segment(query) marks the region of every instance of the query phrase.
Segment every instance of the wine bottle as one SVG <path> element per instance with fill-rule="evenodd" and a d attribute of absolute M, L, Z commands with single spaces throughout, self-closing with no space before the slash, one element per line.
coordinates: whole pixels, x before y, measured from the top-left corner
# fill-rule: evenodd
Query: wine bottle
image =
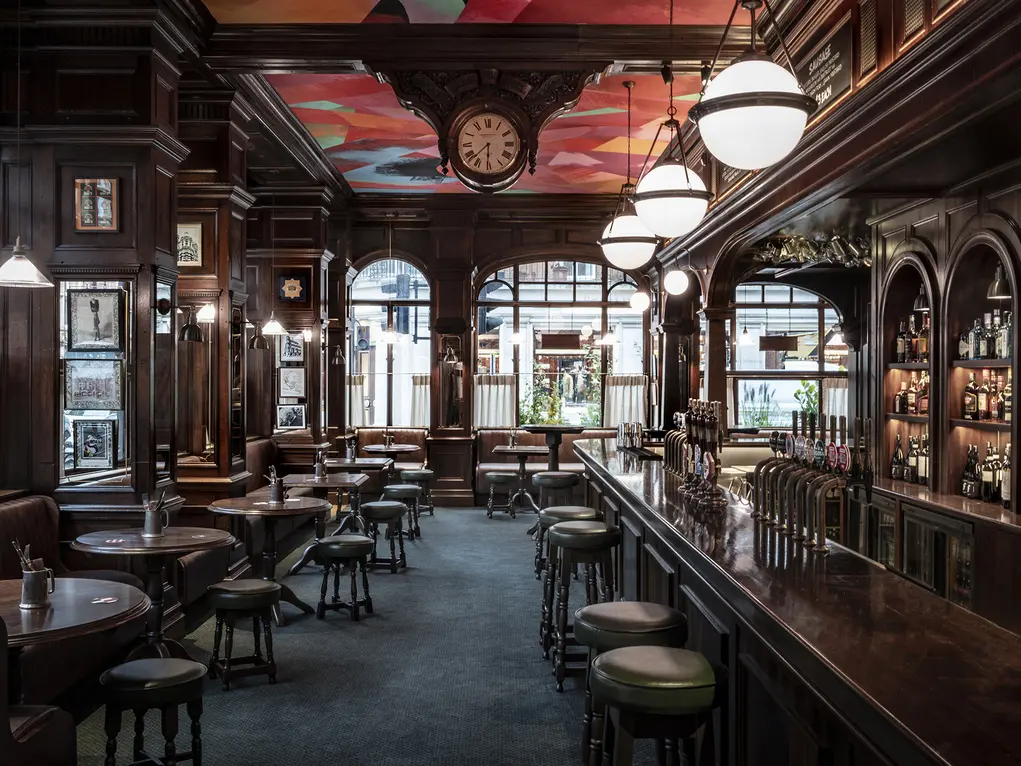
<path fill-rule="evenodd" d="M 982 383 L 977 390 L 977 415 L 976 420 L 989 420 L 989 370 L 983 370 L 982 375 Z"/>
<path fill-rule="evenodd" d="M 1002 391 L 1003 403 L 1001 410 L 1004 421 L 1008 423 L 1012 422 L 1012 369 L 1008 368 L 1006 385 Z"/>
<path fill-rule="evenodd" d="M 975 360 L 984 358 L 984 349 L 983 347 L 984 333 L 982 329 L 980 318 L 976 318 L 970 331 L 969 336 L 969 358 Z"/>
<path fill-rule="evenodd" d="M 918 483 L 927 487 L 929 478 L 929 458 L 930 454 L 928 440 L 928 434 L 926 433 L 921 436 L 921 445 L 918 458 Z"/>
<path fill-rule="evenodd" d="M 918 441 L 916 437 L 909 436 L 908 441 L 909 445 L 904 470 L 904 480 L 910 483 L 918 483 L 919 473 L 919 452 Z"/>
<path fill-rule="evenodd" d="M 895 339 L 895 359 L 897 363 L 905 363 L 907 352 L 907 337 L 906 324 L 902 321 L 899 325 L 899 329 Z"/>
<path fill-rule="evenodd" d="M 974 498 L 979 494 L 978 468 L 977 464 L 978 460 L 977 446 L 973 445 L 968 445 L 968 449 L 966 461 L 962 477 L 961 492 L 965 497 Z"/>
<path fill-rule="evenodd" d="M 918 405 L 918 415 L 928 415 L 929 409 L 929 378 L 928 373 L 923 371 L 919 383 L 919 390 L 917 399 Z"/>
<path fill-rule="evenodd" d="M 985 456 L 982 462 L 980 471 L 981 481 L 981 500 L 988 502 L 992 502 L 995 498 L 995 480 L 993 450 L 991 442 L 987 442 Z"/>
<path fill-rule="evenodd" d="M 967 332 L 960 334 L 958 349 L 958 356 L 960 360 L 968 360 L 970 357 L 970 349 L 969 336 Z"/>
<path fill-rule="evenodd" d="M 918 362 L 925 364 L 929 363 L 929 352 L 930 334 L 929 315 L 925 314 L 922 320 L 922 326 L 918 334 Z"/>
<path fill-rule="evenodd" d="M 918 384 L 916 375 L 912 372 L 910 380 L 910 384 L 906 392 L 906 399 L 905 410 L 907 414 L 915 415 L 918 414 Z"/>
<path fill-rule="evenodd" d="M 1004 456 L 1000 473 L 1000 494 L 1002 506 L 1007 509 L 1011 509 L 1012 501 L 1011 478 L 1011 446 L 1009 442 L 1005 448 Z"/>
<path fill-rule="evenodd" d="M 906 362 L 914 363 L 918 362 L 918 336 L 915 325 L 915 316 L 913 314 L 909 316 L 905 350 Z"/>
<path fill-rule="evenodd" d="M 969 381 L 964 391 L 963 400 L 963 418 L 970 420 L 978 420 L 978 387 L 976 384 L 975 373 L 970 373 Z"/>
<path fill-rule="evenodd" d="M 908 383 L 901 381 L 901 389 L 894 395 L 893 410 L 894 414 L 907 414 L 907 399 Z"/>
<path fill-rule="evenodd" d="M 893 453 L 891 465 L 891 478 L 895 480 L 903 480 L 904 476 L 905 462 L 905 457 L 902 448 L 902 443 L 901 434 L 897 432 L 895 446 Z"/>

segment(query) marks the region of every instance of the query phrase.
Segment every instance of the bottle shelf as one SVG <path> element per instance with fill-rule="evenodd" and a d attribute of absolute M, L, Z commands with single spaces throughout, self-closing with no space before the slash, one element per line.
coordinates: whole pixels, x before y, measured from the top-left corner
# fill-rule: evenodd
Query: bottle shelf
<path fill-rule="evenodd" d="M 930 367 L 929 363 L 888 363 L 885 369 L 892 370 L 929 370 Z"/>
<path fill-rule="evenodd" d="M 974 420 L 959 418 L 950 418 L 951 427 L 963 427 L 981 430 L 999 432 L 1010 432 L 1012 425 L 1010 422 L 986 420 Z"/>
<path fill-rule="evenodd" d="M 980 369 L 1003 369 L 1012 367 L 1012 361 L 1009 359 L 996 359 L 994 360 L 952 360 L 951 366 L 957 368 Z"/>
<path fill-rule="evenodd" d="M 886 413 L 886 419 L 914 423 L 929 423 L 929 415 L 902 414 L 895 413 Z"/>

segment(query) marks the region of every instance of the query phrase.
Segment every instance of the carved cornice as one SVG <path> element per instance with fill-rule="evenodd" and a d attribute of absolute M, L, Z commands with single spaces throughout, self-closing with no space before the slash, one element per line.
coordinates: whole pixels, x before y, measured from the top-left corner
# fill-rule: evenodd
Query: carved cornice
<path fill-rule="evenodd" d="M 617 194 L 545 194 L 541 195 L 501 194 L 483 196 L 478 194 L 448 195 L 435 195 L 358 194 L 353 200 L 349 209 L 336 215 L 336 219 L 346 219 L 379 221 L 427 219 L 436 211 L 456 209 L 475 211 L 480 222 L 515 223 L 561 221 L 579 223 L 608 221 L 617 203 Z"/>
<path fill-rule="evenodd" d="M 174 162 L 181 164 L 189 155 L 191 150 L 176 137 L 159 126 L 52 125 L 47 126 L 30 126 L 22 128 L 22 140 L 40 143 L 87 145 L 149 147 L 162 152 Z M 0 143 L 12 143 L 16 138 L 16 130 L 9 128 L 0 128 Z"/>
<path fill-rule="evenodd" d="M 246 190 L 234 184 L 228 183 L 204 182 L 192 182 L 178 181 L 178 191 L 179 207 L 186 209 L 191 205 L 183 204 L 186 200 L 192 203 L 219 200 L 227 200 L 241 210 L 246 210 L 255 204 L 256 198 Z"/>
<path fill-rule="evenodd" d="M 252 106 L 243 95 L 231 90 L 199 86 L 195 86 L 190 83 L 182 82 L 179 90 L 178 111 L 179 122 L 186 121 L 219 122 L 235 122 L 239 128 L 253 119 L 254 111 Z M 246 141 L 248 136 L 242 133 Z"/>

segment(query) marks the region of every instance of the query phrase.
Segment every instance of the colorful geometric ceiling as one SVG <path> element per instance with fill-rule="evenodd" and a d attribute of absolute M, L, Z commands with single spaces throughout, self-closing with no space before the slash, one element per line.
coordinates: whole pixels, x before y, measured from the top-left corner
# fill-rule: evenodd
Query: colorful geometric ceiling
<path fill-rule="evenodd" d="M 425 122 L 401 106 L 389 85 L 363 74 L 325 75 L 267 75 L 268 79 L 356 192 L 381 193 L 467 193 L 465 187 L 451 174 L 445 177 L 438 171 L 439 154 L 436 134 Z M 629 79 L 637 81 L 632 93 L 631 176 L 637 176 L 665 114 L 669 92 L 659 76 L 613 76 L 587 87 L 575 109 L 551 122 L 540 135 L 536 174 L 525 172 L 516 185 L 504 193 L 618 193 L 627 171 L 627 93 L 622 83 Z M 678 119 L 682 119 L 696 99 L 700 85 L 698 77 L 677 77 L 674 88 Z M 668 145 L 663 132 L 652 156 L 657 158 Z"/>
<path fill-rule="evenodd" d="M 275 23 L 501 23 L 638 25 L 668 23 L 668 1 L 659 0 L 288 0 L 206 0 L 207 7 L 219 23 L 267 24 Z M 674 0 L 675 24 L 725 24 L 733 5 L 726 0 Z"/>

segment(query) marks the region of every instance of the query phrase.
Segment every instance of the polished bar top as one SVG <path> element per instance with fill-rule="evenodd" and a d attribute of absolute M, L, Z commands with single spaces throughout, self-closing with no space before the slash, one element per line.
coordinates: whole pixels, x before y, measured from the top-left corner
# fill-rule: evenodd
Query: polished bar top
<path fill-rule="evenodd" d="M 750 507 L 735 501 L 708 522 L 697 520 L 678 492 L 679 478 L 665 470 L 663 464 L 618 455 L 613 440 L 578 440 L 574 449 L 596 476 L 611 484 L 697 570 L 711 564 L 738 589 L 738 593 L 719 593 L 744 619 L 769 617 L 849 686 L 930 753 L 950 764 L 969 766 L 1021 763 L 1021 640 L 1018 636 L 919 587 L 867 559 L 835 544 L 827 557 L 815 554 L 750 518 Z"/>
<path fill-rule="evenodd" d="M 1001 525 L 1016 533 L 1021 533 L 1021 524 L 1015 511 L 1006 509 L 995 503 L 984 502 L 957 495 L 934 492 L 923 486 L 881 477 L 874 482 L 874 488 L 929 507 L 952 515 L 968 521 L 976 518 Z"/>

